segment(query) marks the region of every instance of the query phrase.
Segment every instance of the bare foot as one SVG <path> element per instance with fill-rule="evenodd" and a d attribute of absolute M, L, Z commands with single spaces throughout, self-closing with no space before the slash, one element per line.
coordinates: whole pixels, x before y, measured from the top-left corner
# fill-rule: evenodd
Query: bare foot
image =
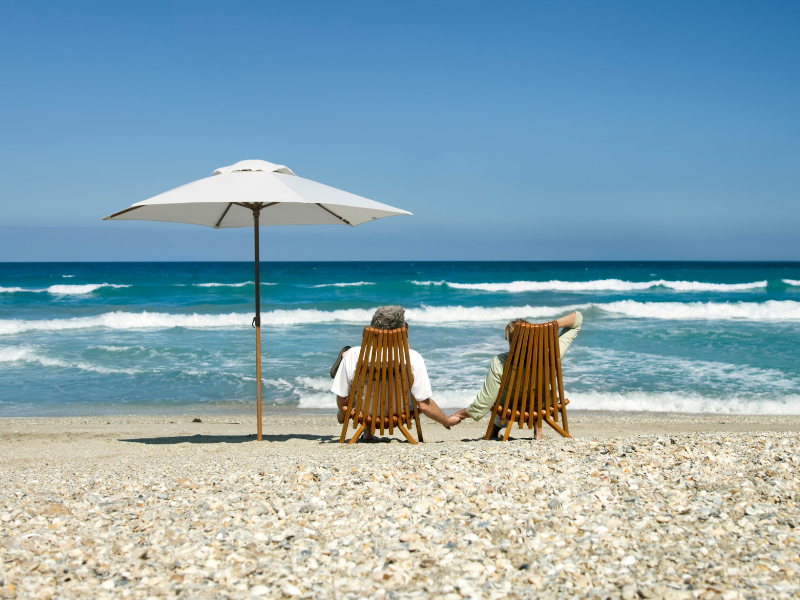
<path fill-rule="evenodd" d="M 340 409 L 337 414 L 337 420 L 339 424 L 343 424 L 345 420 L 345 412 Z"/>

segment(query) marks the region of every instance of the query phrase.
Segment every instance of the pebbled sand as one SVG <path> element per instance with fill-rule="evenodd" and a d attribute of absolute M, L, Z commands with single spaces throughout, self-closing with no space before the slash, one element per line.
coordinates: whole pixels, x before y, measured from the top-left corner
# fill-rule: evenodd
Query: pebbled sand
<path fill-rule="evenodd" d="M 449 432 L 429 421 L 422 426 L 427 442 L 415 447 L 398 440 L 344 447 L 337 444 L 340 429 L 333 415 L 270 414 L 264 417 L 264 443 L 255 442 L 252 414 L 0 419 L 0 598 L 363 598 L 459 598 L 548 597 L 704 599 L 793 598 L 800 594 L 800 417 L 691 415 L 571 411 L 570 428 L 575 440 L 564 440 L 545 429 L 545 441 L 530 441 L 530 430 L 514 430 L 512 443 L 484 442 L 485 423 L 466 422 Z"/>

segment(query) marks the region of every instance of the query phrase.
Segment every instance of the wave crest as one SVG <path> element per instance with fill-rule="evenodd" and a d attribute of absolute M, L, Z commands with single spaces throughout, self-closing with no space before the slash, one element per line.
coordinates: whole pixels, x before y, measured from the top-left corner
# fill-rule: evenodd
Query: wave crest
<path fill-rule="evenodd" d="M 567 394 L 571 401 L 570 409 L 589 410 L 663 412 L 762 415 L 800 415 L 800 395 L 786 395 L 776 399 L 751 398 L 726 396 L 717 398 L 668 392 L 642 392 L 611 393 L 593 392 Z"/>
<path fill-rule="evenodd" d="M 556 307 L 548 306 L 469 307 L 457 306 L 410 308 L 405 311 L 408 322 L 425 324 L 502 322 L 518 318 L 552 318 L 570 311 L 595 309 L 636 318 L 683 320 L 748 320 L 759 321 L 782 320 L 800 320 L 800 301 L 782 301 L 719 303 L 637 302 L 630 299 L 611 303 L 597 303 Z M 181 327 L 192 328 L 236 328 L 249 326 L 252 318 L 251 313 L 205 314 L 178 314 L 143 312 L 139 313 L 116 311 L 95 316 L 42 320 L 0 320 L 0 335 L 16 334 L 31 331 L 56 331 L 102 327 L 114 330 Z M 312 309 L 276 310 L 262 313 L 262 324 L 276 326 L 332 323 L 336 322 L 362 324 L 370 323 L 374 309 L 346 309 L 327 311 Z"/>
<path fill-rule="evenodd" d="M 18 347 L 0 348 L 0 363 L 22 362 L 31 363 L 35 363 L 45 367 L 66 368 L 72 368 L 102 374 L 128 374 L 130 375 L 144 373 L 142 370 L 106 367 L 99 365 L 95 365 L 82 361 L 71 362 L 60 359 L 49 357 L 38 352 L 35 348 L 28 346 Z"/>
<path fill-rule="evenodd" d="M 793 301 L 780 301 L 770 300 L 762 303 L 748 302 L 716 303 L 710 302 L 706 303 L 698 302 L 689 303 L 669 302 L 637 302 L 630 299 L 616 302 L 594 304 L 588 305 L 608 312 L 622 314 L 637 318 L 671 319 L 676 320 L 751 320 L 758 321 L 781 320 L 800 320 L 800 303 Z"/>
<path fill-rule="evenodd" d="M 236 288 L 243 287 L 249 285 L 254 285 L 255 281 L 244 281 L 246 282 L 232 283 L 219 283 L 215 282 L 192 284 L 193 286 L 200 287 L 214 288 L 215 287 L 231 287 Z M 261 285 L 277 285 L 277 283 L 267 282 L 261 282 Z M 177 286 L 181 286 L 186 284 L 174 284 Z"/>
<path fill-rule="evenodd" d="M 369 282 L 359 281 L 361 282 L 343 283 L 336 283 L 322 284 L 310 286 L 313 288 L 336 287 L 347 287 L 356 286 L 375 285 L 375 282 Z"/>
<path fill-rule="evenodd" d="M 615 279 L 607 279 L 582 282 L 576 282 L 553 280 L 544 282 L 532 281 L 516 281 L 508 283 L 458 283 L 443 281 L 411 281 L 414 285 L 427 286 L 444 286 L 454 289 L 494 292 L 505 292 L 516 293 L 538 291 L 629 291 L 644 290 L 656 287 L 663 287 L 677 291 L 698 292 L 702 291 L 719 292 L 738 291 L 763 288 L 767 287 L 767 280 L 749 283 L 729 284 L 699 282 L 693 281 L 677 281 L 657 280 L 646 282 L 634 282 Z"/>
<path fill-rule="evenodd" d="M 102 288 L 124 288 L 133 287 L 130 285 L 104 283 L 100 284 L 74 284 L 70 285 L 66 284 L 53 285 L 42 289 L 34 289 L 15 287 L 0 287 L 0 293 L 16 293 L 20 292 L 33 293 L 50 293 L 56 295 L 88 294 Z"/>

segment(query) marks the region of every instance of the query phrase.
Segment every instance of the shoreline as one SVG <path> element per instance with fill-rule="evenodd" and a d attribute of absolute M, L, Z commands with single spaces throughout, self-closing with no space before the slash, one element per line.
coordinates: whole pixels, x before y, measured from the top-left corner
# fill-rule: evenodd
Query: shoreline
<path fill-rule="evenodd" d="M 190 408 L 173 411 L 160 411 L 136 412 L 125 414 L 118 412 L 83 414 L 50 414 L 14 416 L 10 415 L 0 415 L 0 422 L 7 420 L 40 419 L 98 419 L 109 418 L 113 419 L 164 418 L 170 417 L 181 418 L 206 416 L 210 418 L 247 417 L 255 418 L 255 406 L 239 409 L 224 408 L 214 410 L 199 404 Z M 606 410 L 568 409 L 568 416 L 573 415 L 598 416 L 625 415 L 640 419 L 702 420 L 724 419 L 729 417 L 737 420 L 748 419 L 776 419 L 800 422 L 800 414 L 770 414 L 690 412 L 627 410 Z M 262 413 L 264 417 L 273 416 L 336 416 L 337 408 L 299 408 L 295 406 L 282 406 L 262 405 Z M 442 408 L 443 412 L 448 413 L 458 410 L 464 406 Z"/>

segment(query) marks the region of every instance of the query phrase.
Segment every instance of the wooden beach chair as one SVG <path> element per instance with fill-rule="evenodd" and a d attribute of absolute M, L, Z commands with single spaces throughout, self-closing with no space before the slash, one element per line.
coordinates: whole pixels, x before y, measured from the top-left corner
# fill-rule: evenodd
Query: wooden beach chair
<path fill-rule="evenodd" d="M 508 440 L 512 425 L 516 422 L 521 429 L 526 423 L 529 428 L 541 429 L 543 420 L 563 437 L 569 438 L 566 405 L 570 402 L 564 396 L 557 321 L 542 324 L 516 323 L 509 353 L 502 376 L 500 390 L 494 404 L 485 439 L 489 440 L 495 419 L 498 414 L 507 421 L 503 441 Z M 562 427 L 558 423 L 559 413 L 562 419 Z"/>
<path fill-rule="evenodd" d="M 406 427 L 413 417 L 416 424 L 418 442 L 423 442 L 418 403 L 410 391 L 413 384 L 413 376 L 410 364 L 409 348 L 406 329 L 383 330 L 365 326 L 355 374 L 348 402 L 340 443 L 345 442 L 348 427 L 351 421 L 355 432 L 349 443 L 355 443 L 367 427 L 373 436 L 378 430 L 382 436 L 385 430 L 392 436 L 396 427 L 411 444 L 417 444 Z M 412 414 L 409 403 L 414 407 Z"/>

